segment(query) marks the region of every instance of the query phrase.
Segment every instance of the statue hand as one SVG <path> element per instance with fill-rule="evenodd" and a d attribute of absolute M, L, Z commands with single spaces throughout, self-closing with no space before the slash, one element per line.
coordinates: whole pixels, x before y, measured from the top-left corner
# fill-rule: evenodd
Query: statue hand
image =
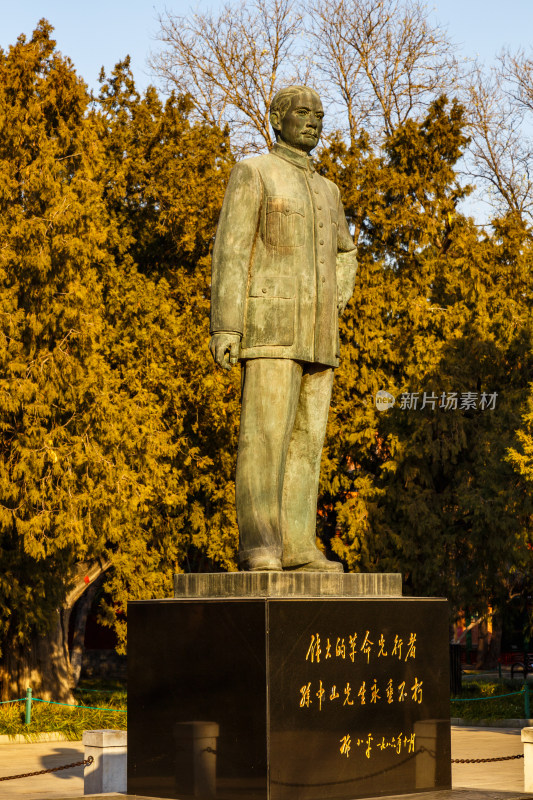
<path fill-rule="evenodd" d="M 355 274 L 353 278 L 347 281 L 338 281 L 337 294 L 337 306 L 339 315 L 343 313 L 351 298 L 354 290 L 355 280 Z"/>
<path fill-rule="evenodd" d="M 237 363 L 238 359 L 241 338 L 240 334 L 232 333 L 219 332 L 212 335 L 209 345 L 210 351 L 216 363 L 224 369 L 230 370 L 233 365 Z"/>
<path fill-rule="evenodd" d="M 351 298 L 351 294 L 344 296 L 340 293 L 338 293 L 338 298 L 337 303 L 338 313 L 341 314 L 343 313 L 348 303 Z"/>

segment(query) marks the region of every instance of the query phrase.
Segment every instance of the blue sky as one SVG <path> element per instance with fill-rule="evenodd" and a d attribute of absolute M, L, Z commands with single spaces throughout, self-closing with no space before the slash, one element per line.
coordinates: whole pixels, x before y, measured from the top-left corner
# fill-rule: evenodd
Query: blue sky
<path fill-rule="evenodd" d="M 157 15 L 165 9 L 177 13 L 185 14 L 197 5 L 186 0 L 106 0 L 85 0 L 79 3 L 67 0 L 0 0 L 0 47 L 5 48 L 22 33 L 29 36 L 40 18 L 45 16 L 54 27 L 59 49 L 71 58 L 78 71 L 91 87 L 96 87 L 101 65 L 109 72 L 117 61 L 130 53 L 136 82 L 139 88 L 145 88 L 151 80 L 146 62 L 150 51 L 157 48 L 156 36 L 158 29 Z M 533 0 L 437 0 L 427 4 L 435 18 L 447 27 L 453 39 L 459 44 L 466 55 L 478 54 L 483 61 L 490 62 L 503 46 L 530 48 L 533 25 Z M 215 1 L 201 4 L 199 8 L 214 8 L 219 4 Z"/>
<path fill-rule="evenodd" d="M 117 62 L 129 54 L 132 60 L 132 66 L 137 88 L 143 91 L 151 82 L 158 84 L 150 74 L 147 59 L 151 51 L 157 50 L 158 14 L 167 11 L 185 15 L 192 9 L 217 9 L 222 0 L 120 0 L 84 0 L 80 3 L 66 0 L 0 0 L 0 47 L 7 48 L 22 33 L 29 37 L 41 17 L 47 18 L 53 26 L 59 49 L 71 58 L 78 72 L 93 90 L 98 88 L 98 75 L 103 65 L 108 75 Z M 478 58 L 489 65 L 503 47 L 530 51 L 533 26 L 533 0 L 428 0 L 427 4 L 433 18 L 445 27 L 464 55 Z M 464 212 L 474 216 L 480 225 L 490 219 L 491 210 L 479 194 L 466 199 L 462 207 Z"/>

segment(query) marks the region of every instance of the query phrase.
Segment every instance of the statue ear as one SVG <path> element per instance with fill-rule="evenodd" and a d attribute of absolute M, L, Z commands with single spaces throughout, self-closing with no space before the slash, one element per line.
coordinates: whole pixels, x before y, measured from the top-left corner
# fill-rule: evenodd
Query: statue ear
<path fill-rule="evenodd" d="M 271 125 L 275 131 L 279 132 L 281 128 L 281 121 L 279 111 L 270 111 L 270 121 Z"/>

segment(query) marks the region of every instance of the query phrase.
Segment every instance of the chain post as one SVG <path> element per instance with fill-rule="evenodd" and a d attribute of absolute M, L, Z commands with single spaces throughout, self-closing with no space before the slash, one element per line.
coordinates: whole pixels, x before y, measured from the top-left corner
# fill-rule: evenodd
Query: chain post
<path fill-rule="evenodd" d="M 31 722 L 31 718 L 32 698 L 32 689 L 28 687 L 26 695 L 25 712 L 25 724 L 30 726 Z"/>

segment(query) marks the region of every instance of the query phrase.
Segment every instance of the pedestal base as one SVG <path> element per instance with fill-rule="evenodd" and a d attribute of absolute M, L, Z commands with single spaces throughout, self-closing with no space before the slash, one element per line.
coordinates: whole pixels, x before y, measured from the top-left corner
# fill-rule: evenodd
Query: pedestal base
<path fill-rule="evenodd" d="M 152 797 L 209 800 L 340 800 L 451 788 L 450 764 L 448 618 L 446 601 L 386 596 L 347 598 L 343 591 L 356 575 L 325 576 L 325 581 L 340 578 L 339 596 L 315 596 L 316 588 L 303 578 L 298 592 L 293 573 L 250 577 L 179 575 L 178 583 L 190 580 L 198 598 L 131 602 L 128 607 L 128 695 L 128 792 Z M 258 581 L 260 594 L 237 597 L 204 597 L 201 583 L 214 593 L 214 581 L 222 588 L 225 580 Z M 196 732 L 208 731 L 209 746 L 201 746 Z M 281 585 L 286 576 L 290 597 L 283 597 Z"/>

